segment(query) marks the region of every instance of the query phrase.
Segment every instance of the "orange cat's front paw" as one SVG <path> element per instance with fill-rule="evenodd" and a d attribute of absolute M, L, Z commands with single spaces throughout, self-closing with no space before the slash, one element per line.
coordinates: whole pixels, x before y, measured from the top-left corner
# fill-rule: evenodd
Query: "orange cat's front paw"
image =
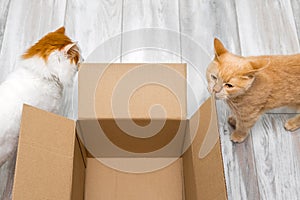
<path fill-rule="evenodd" d="M 234 128 L 236 128 L 236 119 L 232 116 L 231 115 L 228 119 L 228 121 L 229 125 L 233 127 Z"/>
<path fill-rule="evenodd" d="M 298 120 L 294 119 L 296 118 L 292 118 L 288 120 L 287 121 L 284 126 L 284 128 L 288 131 L 294 131 L 298 129 L 299 127 L 300 129 Z"/>
<path fill-rule="evenodd" d="M 237 131 L 238 130 L 234 131 L 231 135 L 231 140 L 236 143 L 241 143 L 247 138 L 248 134 L 247 132 Z"/>

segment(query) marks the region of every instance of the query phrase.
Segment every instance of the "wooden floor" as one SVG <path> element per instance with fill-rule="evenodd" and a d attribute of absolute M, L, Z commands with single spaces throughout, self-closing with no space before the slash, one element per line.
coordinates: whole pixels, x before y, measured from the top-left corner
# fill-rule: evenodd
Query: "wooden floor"
<path fill-rule="evenodd" d="M 235 0 L 229 1 L 217 0 L 92 0 L 87 1 L 81 0 L 0 0 L 0 83 L 13 69 L 22 52 L 46 33 L 64 25 L 68 34 L 73 40 L 78 41 L 84 58 L 88 57 L 99 44 L 107 48 L 97 60 L 104 62 L 188 62 L 188 80 L 190 84 L 188 112 L 190 116 L 208 96 L 204 75 L 208 63 L 213 56 L 213 37 L 219 37 L 230 51 L 241 55 L 282 54 L 296 53 L 300 52 L 299 42 L 300 32 L 300 0 L 270 0 L 266 1 L 254 0 Z M 253 129 L 250 137 L 242 144 L 232 144 L 229 139 L 230 129 L 226 122 L 228 111 L 226 107 L 222 102 L 217 102 L 218 113 L 225 173 L 229 200 L 247 199 L 252 200 L 260 199 L 269 200 L 292 200 L 300 199 L 300 131 L 293 133 L 286 132 L 283 127 L 284 121 L 293 115 L 293 111 L 282 109 L 275 110 L 263 116 Z M 0 173 L 0 197 L 5 198 L 3 193 L 5 180 L 9 173 L 8 168 L 14 164 L 12 160 L 3 166 Z M 76 117 L 76 110 L 69 106 L 62 110 L 62 114 L 72 118 Z M 191 97 L 194 93 L 196 97 L 196 102 Z"/>

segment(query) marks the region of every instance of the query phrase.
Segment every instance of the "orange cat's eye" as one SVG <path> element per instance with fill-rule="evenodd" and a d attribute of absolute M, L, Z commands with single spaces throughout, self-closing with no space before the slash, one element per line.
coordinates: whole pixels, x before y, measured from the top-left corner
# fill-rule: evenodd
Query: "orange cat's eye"
<path fill-rule="evenodd" d="M 233 88 L 233 85 L 232 85 L 228 83 L 227 82 L 224 86 L 228 88 Z"/>
<path fill-rule="evenodd" d="M 211 74 L 211 78 L 214 80 L 217 80 L 217 77 L 215 75 Z"/>

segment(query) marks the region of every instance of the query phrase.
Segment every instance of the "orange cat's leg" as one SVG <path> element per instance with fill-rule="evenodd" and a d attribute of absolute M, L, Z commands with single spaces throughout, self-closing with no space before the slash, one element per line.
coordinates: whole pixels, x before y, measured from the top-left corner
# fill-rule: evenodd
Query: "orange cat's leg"
<path fill-rule="evenodd" d="M 236 118 L 233 116 L 229 116 L 228 121 L 229 125 L 233 127 L 231 128 L 234 128 L 235 130 L 236 126 Z"/>
<path fill-rule="evenodd" d="M 249 134 L 249 130 L 235 130 L 231 135 L 231 140 L 236 143 L 241 143 L 247 138 Z"/>
<path fill-rule="evenodd" d="M 284 126 L 286 130 L 290 131 L 294 131 L 298 129 L 299 127 L 300 129 L 300 115 L 298 115 L 286 121 L 285 125 Z"/>
<path fill-rule="evenodd" d="M 251 115 L 253 116 L 243 119 L 236 118 L 236 129 L 232 132 L 231 137 L 231 139 L 233 142 L 240 143 L 242 142 L 248 137 L 250 130 L 256 122 L 259 116 L 260 115 L 254 115 L 256 116 Z"/>

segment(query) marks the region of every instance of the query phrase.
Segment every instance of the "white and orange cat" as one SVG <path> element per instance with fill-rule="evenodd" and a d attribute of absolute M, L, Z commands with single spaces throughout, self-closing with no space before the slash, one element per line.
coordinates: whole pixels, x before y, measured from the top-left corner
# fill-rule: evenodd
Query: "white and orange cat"
<path fill-rule="evenodd" d="M 78 68 L 78 62 L 80 58 L 79 49 L 75 43 L 65 35 L 65 28 L 63 27 L 55 31 L 47 34 L 34 45 L 26 51 L 22 58 L 22 60 L 16 70 L 9 75 L 5 81 L 1 83 L 0 88 L 0 167 L 12 155 L 16 148 L 18 140 L 18 136 L 22 111 L 22 107 L 24 103 L 43 109 L 47 111 L 56 113 L 58 112 L 62 97 L 62 93 L 65 86 L 70 86 L 73 82 L 73 78 Z"/>
<path fill-rule="evenodd" d="M 208 67 L 206 75 L 208 82 L 208 91 L 213 94 L 219 99 L 224 99 L 230 107 L 233 115 L 229 117 L 228 122 L 235 129 L 231 135 L 232 142 L 243 142 L 247 137 L 250 130 L 262 114 L 266 111 L 275 108 L 286 106 L 300 108 L 300 86 L 299 82 L 300 74 L 300 54 L 291 55 L 263 56 L 242 57 L 228 52 L 219 40 L 214 39 L 215 57 Z M 286 130 L 293 131 L 300 128 L 300 114 L 286 121 L 284 126 Z"/>

